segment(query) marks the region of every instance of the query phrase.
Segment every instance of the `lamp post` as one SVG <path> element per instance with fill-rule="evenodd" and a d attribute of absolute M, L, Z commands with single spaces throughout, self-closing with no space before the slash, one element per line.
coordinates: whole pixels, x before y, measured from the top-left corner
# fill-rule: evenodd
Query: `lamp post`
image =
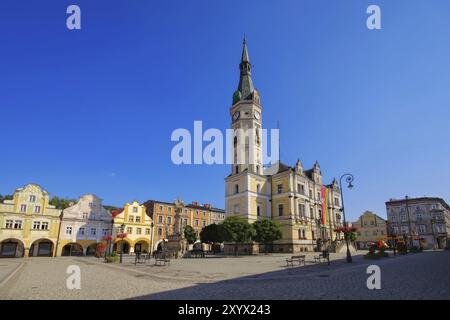
<path fill-rule="evenodd" d="M 346 229 L 348 227 L 346 219 L 345 211 L 344 206 L 344 199 L 343 194 L 342 179 L 345 178 L 345 180 L 348 185 L 349 189 L 353 188 L 352 181 L 353 183 L 354 178 L 352 174 L 343 174 L 340 178 L 339 183 L 341 198 L 342 205 L 341 210 L 343 214 L 343 218 L 344 220 L 343 224 Z M 352 263 L 352 258 L 349 247 L 349 234 L 346 235 L 344 232 L 345 242 L 346 240 L 347 257 L 346 259 L 348 263 Z"/>
<path fill-rule="evenodd" d="M 122 263 L 123 257 L 123 240 L 124 236 L 123 238 L 125 228 L 125 224 L 121 224 L 120 228 L 121 234 L 121 240 L 120 245 L 121 243 L 120 258 L 120 263 Z"/>
<path fill-rule="evenodd" d="M 152 256 L 153 252 L 153 236 L 154 224 L 155 223 L 151 222 L 151 234 L 150 249 L 150 257 Z"/>

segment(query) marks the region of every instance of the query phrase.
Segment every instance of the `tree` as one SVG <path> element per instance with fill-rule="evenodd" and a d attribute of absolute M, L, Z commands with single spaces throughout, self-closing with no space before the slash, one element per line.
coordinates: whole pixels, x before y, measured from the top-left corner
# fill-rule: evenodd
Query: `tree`
<path fill-rule="evenodd" d="M 255 230 L 255 234 L 253 240 L 257 242 L 266 244 L 271 243 L 276 240 L 282 239 L 282 234 L 280 226 L 277 222 L 266 219 L 262 219 L 264 220 L 259 220 L 253 223 L 253 227 Z M 266 247 L 264 250 L 266 251 Z"/>
<path fill-rule="evenodd" d="M 188 242 L 189 244 L 193 244 L 197 240 L 196 237 L 194 229 L 191 226 L 187 225 L 184 230 L 184 236 Z"/>
<path fill-rule="evenodd" d="M 6 200 L 13 200 L 13 196 L 11 195 L 4 195 L 4 196 L 0 194 L 0 203 L 2 203 Z"/>
<path fill-rule="evenodd" d="M 237 255 L 238 248 L 238 244 L 248 242 L 254 237 L 255 231 L 251 224 L 247 220 L 242 217 L 236 216 L 231 216 L 226 218 L 222 224 L 224 240 L 230 242 L 235 242 L 235 254 Z"/>
<path fill-rule="evenodd" d="M 222 243 L 224 240 L 224 233 L 222 225 L 218 225 L 214 223 L 203 228 L 200 233 L 200 238 L 203 243 L 213 244 L 218 243 Z"/>
<path fill-rule="evenodd" d="M 49 204 L 54 206 L 58 209 L 62 209 L 63 210 L 69 207 L 74 203 L 76 203 L 76 201 L 77 200 L 60 198 L 56 196 L 54 198 L 53 196 L 49 202 Z"/>

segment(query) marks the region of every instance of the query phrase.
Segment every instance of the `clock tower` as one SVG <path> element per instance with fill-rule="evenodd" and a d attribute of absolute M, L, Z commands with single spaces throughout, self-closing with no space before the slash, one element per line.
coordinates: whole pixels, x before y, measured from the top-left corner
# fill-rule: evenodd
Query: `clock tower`
<path fill-rule="evenodd" d="M 232 174 L 234 175 L 246 171 L 258 174 L 263 174 L 262 161 L 261 136 L 262 122 L 261 115 L 262 107 L 260 104 L 260 97 L 258 91 L 254 88 L 251 76 L 251 67 L 245 37 L 244 39 L 241 60 L 239 65 L 240 71 L 240 78 L 238 88 L 233 95 L 233 103 L 230 109 L 230 113 L 233 132 L 233 148 L 232 153 L 233 157 Z"/>
<path fill-rule="evenodd" d="M 269 201 L 270 183 L 267 178 L 263 173 L 262 156 L 262 107 L 260 104 L 260 97 L 258 92 L 254 87 L 251 75 L 252 66 L 249 59 L 246 40 L 244 39 L 241 60 L 239 65 L 240 75 L 239 84 L 237 89 L 233 95 L 232 105 L 230 109 L 231 125 L 233 132 L 231 149 L 232 158 L 231 173 L 226 179 L 226 211 L 228 215 L 239 215 L 251 222 L 263 217 L 270 217 L 271 210 Z"/>

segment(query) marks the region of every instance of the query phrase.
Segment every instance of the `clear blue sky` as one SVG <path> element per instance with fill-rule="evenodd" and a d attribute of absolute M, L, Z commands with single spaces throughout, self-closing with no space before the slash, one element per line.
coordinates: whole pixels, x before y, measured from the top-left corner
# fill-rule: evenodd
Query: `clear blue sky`
<path fill-rule="evenodd" d="M 450 201 L 450 88 L 450 2 L 446 0 L 383 0 L 299 1 L 176 0 L 154 1 L 79 0 L 31 1 L 1 0 L 0 5 L 0 193 L 9 194 L 29 182 L 39 183 L 53 195 L 77 197 L 85 193 L 94 193 L 103 198 L 105 203 L 119 206 L 134 199 L 144 201 L 151 198 L 170 201 L 178 196 L 187 201 L 209 202 L 218 207 L 224 207 L 224 178 L 230 171 L 228 166 L 176 166 L 171 163 L 171 131 L 177 128 L 193 128 L 193 120 L 203 120 L 205 127 L 225 129 L 230 126 L 229 111 L 232 95 L 238 84 L 238 67 L 244 31 L 247 35 L 254 82 L 261 94 L 263 108 L 263 126 L 273 128 L 280 120 L 282 141 L 282 160 L 292 165 L 299 156 L 307 168 L 319 160 L 326 182 L 348 171 L 355 175 L 355 189 L 346 192 L 347 213 L 353 219 L 365 210 L 372 210 L 385 217 L 385 200 L 406 196 L 438 196 Z M 369 4 L 379 4 L 382 11 L 382 31 L 369 31 L 366 27 L 366 9 Z M 82 30 L 74 32 L 66 29 L 66 7 L 77 3 L 82 9 Z"/>

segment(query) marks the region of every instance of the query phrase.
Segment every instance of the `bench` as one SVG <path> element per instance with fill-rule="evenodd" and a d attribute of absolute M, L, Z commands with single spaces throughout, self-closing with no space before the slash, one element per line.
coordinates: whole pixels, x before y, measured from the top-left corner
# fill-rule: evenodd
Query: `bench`
<path fill-rule="evenodd" d="M 325 250 L 323 251 L 322 252 L 322 253 L 317 256 L 314 257 L 315 262 L 319 261 L 317 262 L 321 263 L 323 259 L 325 263 L 325 260 L 328 264 L 329 265 L 330 265 L 329 254 L 329 252 Z"/>
<path fill-rule="evenodd" d="M 296 262 L 297 260 L 300 266 L 302 262 L 305 267 L 306 263 L 305 260 L 306 256 L 304 255 L 298 255 L 296 256 L 291 256 L 291 258 L 286 258 L 287 266 L 292 266 L 293 268 L 295 260 Z"/>
<path fill-rule="evenodd" d="M 170 259 L 165 257 L 156 257 L 155 260 L 155 266 L 158 265 L 159 265 L 163 264 L 165 267 L 166 263 L 170 265 Z"/>

